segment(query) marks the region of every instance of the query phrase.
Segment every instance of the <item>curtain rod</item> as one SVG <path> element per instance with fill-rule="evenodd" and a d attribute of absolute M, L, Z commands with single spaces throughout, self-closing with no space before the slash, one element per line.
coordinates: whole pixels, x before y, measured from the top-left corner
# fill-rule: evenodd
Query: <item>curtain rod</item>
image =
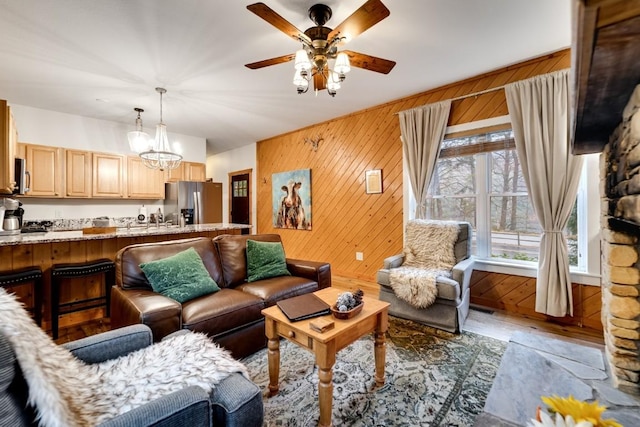
<path fill-rule="evenodd" d="M 477 96 L 499 90 L 504 89 L 506 85 L 503 85 L 499 86 L 481 91 L 476 92 L 469 94 L 463 95 L 453 98 L 450 99 L 451 102 L 456 101 L 458 100 L 467 98 Z M 393 114 L 398 116 L 399 111 Z M 418 108 L 420 107 L 416 107 L 414 108 Z M 402 111 L 406 111 L 408 110 L 404 110 Z"/>

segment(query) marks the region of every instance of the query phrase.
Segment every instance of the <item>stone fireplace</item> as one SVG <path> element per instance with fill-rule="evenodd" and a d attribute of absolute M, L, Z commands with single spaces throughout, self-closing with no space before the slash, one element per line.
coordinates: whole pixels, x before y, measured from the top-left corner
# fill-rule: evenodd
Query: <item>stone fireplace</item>
<path fill-rule="evenodd" d="M 602 208 L 602 319 L 606 348 L 606 354 L 616 387 L 638 394 L 640 390 L 640 86 L 638 84 L 623 112 L 622 121 L 611 136 L 600 157 Z"/>

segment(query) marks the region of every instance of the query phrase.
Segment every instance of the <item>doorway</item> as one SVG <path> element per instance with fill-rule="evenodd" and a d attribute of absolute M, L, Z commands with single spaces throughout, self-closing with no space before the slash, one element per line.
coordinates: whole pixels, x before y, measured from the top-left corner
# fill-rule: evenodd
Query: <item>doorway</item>
<path fill-rule="evenodd" d="M 252 169 L 248 169 L 229 173 L 229 181 L 230 185 L 229 192 L 229 222 L 237 224 L 251 224 L 252 212 L 251 213 L 252 199 L 252 190 L 251 186 L 252 178 Z M 243 234 L 250 234 L 251 229 L 243 229 Z"/>

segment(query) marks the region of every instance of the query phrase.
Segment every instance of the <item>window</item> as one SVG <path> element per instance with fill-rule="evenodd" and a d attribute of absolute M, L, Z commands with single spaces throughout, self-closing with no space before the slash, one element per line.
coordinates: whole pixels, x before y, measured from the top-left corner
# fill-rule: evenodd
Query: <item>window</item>
<path fill-rule="evenodd" d="M 428 218 L 469 221 L 474 229 L 472 252 L 482 258 L 492 258 L 506 260 L 537 261 L 541 230 L 537 217 L 530 200 L 515 146 L 512 130 L 502 125 L 500 129 L 492 129 L 484 132 L 476 130 L 451 136 L 443 141 L 440 154 L 428 192 L 427 211 Z M 566 230 L 571 265 L 578 265 L 577 224 L 577 210 L 575 205 Z"/>

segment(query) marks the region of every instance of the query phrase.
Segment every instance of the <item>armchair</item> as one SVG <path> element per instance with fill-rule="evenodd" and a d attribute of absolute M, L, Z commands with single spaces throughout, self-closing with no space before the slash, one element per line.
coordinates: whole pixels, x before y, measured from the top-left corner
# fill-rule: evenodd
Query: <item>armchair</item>
<path fill-rule="evenodd" d="M 259 388 L 240 373 L 235 371 L 219 382 L 208 391 L 186 380 L 182 387 L 102 422 L 98 425 L 113 427 L 138 426 L 174 426 L 178 425 L 201 426 L 223 425 L 230 426 L 261 426 L 263 421 L 262 395 Z M 53 388 L 40 382 L 37 391 L 30 390 L 30 384 L 45 380 L 60 381 L 56 373 L 51 373 L 38 364 L 34 366 L 25 366 L 25 360 L 38 360 L 42 365 L 51 364 L 53 359 L 61 357 L 59 349 L 51 342 L 51 350 L 31 359 L 31 354 L 23 355 L 27 347 L 20 344 L 25 334 L 46 336 L 43 331 L 29 330 L 31 326 L 38 328 L 32 321 L 30 326 L 22 319 L 7 326 L 6 317 L 17 312 L 11 305 L 11 296 L 0 290 L 0 305 L 5 313 L 0 315 L 2 322 L 0 326 L 0 424 L 13 426 L 58 425 L 61 421 L 50 413 L 37 422 L 35 417 L 42 414 L 42 408 L 34 405 L 34 395 L 40 395 L 40 401 L 61 399 L 64 390 L 50 396 L 45 394 Z M 159 344 L 154 344 L 151 330 L 145 325 L 133 325 L 89 337 L 59 346 L 64 348 L 87 365 L 111 363 L 116 359 Z M 207 349 L 199 346 L 188 351 L 198 352 Z M 193 333 L 184 331 L 180 335 Z M 82 383 L 86 378 L 77 379 Z M 31 378 L 29 384 L 26 378 Z"/>
<path fill-rule="evenodd" d="M 450 277 L 442 276 L 435 276 L 435 283 L 437 290 L 437 295 L 434 303 L 425 308 L 418 308 L 402 299 L 397 297 L 392 286 L 391 273 L 406 262 L 406 255 L 413 256 L 405 244 L 404 253 L 386 258 L 383 262 L 383 268 L 377 272 L 377 282 L 380 286 L 379 298 L 390 303 L 389 314 L 455 333 L 459 333 L 468 314 L 470 301 L 470 293 L 469 284 L 474 262 L 470 256 L 471 248 L 471 225 L 466 222 L 454 222 L 458 225 L 459 231 L 453 245 L 443 249 L 451 250 L 455 261 L 450 273 Z M 421 239 L 421 228 L 414 225 L 420 224 L 422 220 L 413 220 L 408 223 L 405 232 L 405 242 L 409 241 L 414 242 Z M 427 221 L 431 224 L 451 224 L 451 221 Z"/>

